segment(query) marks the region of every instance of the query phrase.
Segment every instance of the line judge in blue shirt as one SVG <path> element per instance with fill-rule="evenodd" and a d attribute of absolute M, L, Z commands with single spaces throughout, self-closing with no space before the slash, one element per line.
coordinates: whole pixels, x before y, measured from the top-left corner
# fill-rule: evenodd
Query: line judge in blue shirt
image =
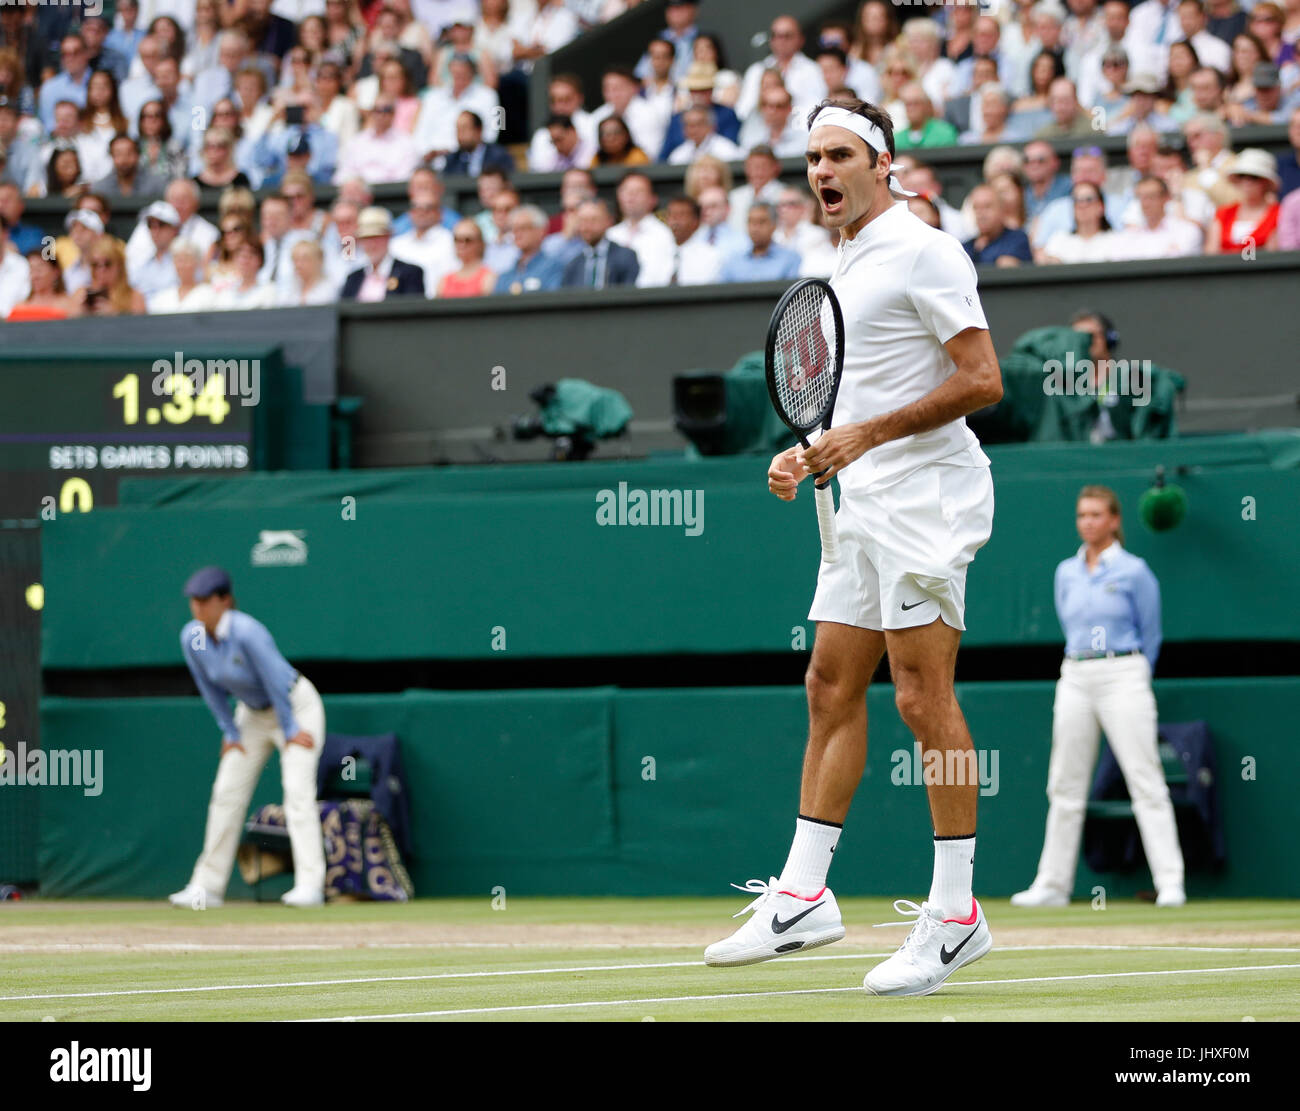
<path fill-rule="evenodd" d="M 1055 694 L 1048 788 L 1049 808 L 1044 845 L 1033 885 L 1010 900 L 1017 906 L 1066 906 L 1073 888 L 1090 783 L 1102 729 L 1125 778 L 1144 849 L 1157 892 L 1157 907 L 1181 906 L 1185 903 L 1184 868 L 1175 818 L 1157 747 L 1157 708 L 1150 680 L 1162 640 L 1159 583 L 1144 560 L 1124 550 L 1119 500 L 1108 486 L 1085 486 L 1076 499 L 1076 524 L 1083 546 L 1056 568 L 1055 607 L 1066 638 L 1066 652 Z"/>
<path fill-rule="evenodd" d="M 325 717 L 322 701 L 313 684 L 283 658 L 267 628 L 251 616 L 236 609 L 229 575 L 219 567 L 207 567 L 195 572 L 183 587 L 193 618 L 181 631 L 181 645 L 188 668 L 222 732 L 220 760 L 209 806 L 203 847 L 188 886 L 169 897 L 173 905 L 201 909 L 222 905 L 252 793 L 273 749 L 279 749 L 286 819 L 294 864 L 294 887 L 281 898 L 289 906 L 314 906 L 323 903 L 325 864 L 316 792 L 317 770 L 325 736 Z"/>
<path fill-rule="evenodd" d="M 798 278 L 801 261 L 799 253 L 772 242 L 777 223 L 775 207 L 766 201 L 757 201 L 749 206 L 747 222 L 751 242 L 749 248 L 725 257 L 718 279 L 720 283 L 776 280 L 793 280 Z"/>

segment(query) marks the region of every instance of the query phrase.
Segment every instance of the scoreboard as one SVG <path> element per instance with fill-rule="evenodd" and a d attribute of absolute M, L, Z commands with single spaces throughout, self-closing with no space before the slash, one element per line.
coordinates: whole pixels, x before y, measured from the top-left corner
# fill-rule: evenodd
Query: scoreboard
<path fill-rule="evenodd" d="M 0 519 L 48 520 L 54 513 L 82 511 L 117 502 L 118 482 L 126 476 L 229 475 L 273 465 L 276 412 L 282 403 L 283 365 L 279 347 L 225 345 L 176 351 L 114 348 L 101 354 L 81 350 L 0 350 Z"/>

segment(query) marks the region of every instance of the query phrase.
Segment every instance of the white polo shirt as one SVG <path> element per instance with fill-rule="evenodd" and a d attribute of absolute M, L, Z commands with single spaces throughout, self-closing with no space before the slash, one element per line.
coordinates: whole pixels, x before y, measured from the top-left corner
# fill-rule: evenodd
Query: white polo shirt
<path fill-rule="evenodd" d="M 957 369 L 942 345 L 967 328 L 989 328 L 978 297 L 975 267 L 958 240 L 913 216 L 905 203 L 897 203 L 859 231 L 854 240 L 841 239 L 838 263 L 830 283 L 840 302 L 845 328 L 845 361 L 833 419 L 833 427 L 856 423 L 902 408 L 933 391 Z M 843 496 L 852 496 L 895 482 L 917 468 L 938 461 L 966 466 L 987 466 L 989 461 L 963 417 L 935 429 L 877 446 L 838 475 Z"/>
<path fill-rule="evenodd" d="M 668 285 L 671 279 L 675 242 L 672 233 L 663 222 L 652 214 L 640 219 L 634 227 L 627 219 L 608 229 L 607 236 L 611 241 L 633 250 L 637 255 L 640 269 L 636 285 L 642 288 Z"/>

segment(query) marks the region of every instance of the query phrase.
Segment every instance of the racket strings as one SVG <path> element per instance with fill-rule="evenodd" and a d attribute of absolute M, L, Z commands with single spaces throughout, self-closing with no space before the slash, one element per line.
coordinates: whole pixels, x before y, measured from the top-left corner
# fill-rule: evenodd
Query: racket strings
<path fill-rule="evenodd" d="M 819 286 L 799 291 L 786 307 L 778 325 L 774 356 L 774 386 L 781 406 L 792 424 L 810 430 L 819 425 L 833 400 L 835 384 L 836 332 L 829 298 Z"/>

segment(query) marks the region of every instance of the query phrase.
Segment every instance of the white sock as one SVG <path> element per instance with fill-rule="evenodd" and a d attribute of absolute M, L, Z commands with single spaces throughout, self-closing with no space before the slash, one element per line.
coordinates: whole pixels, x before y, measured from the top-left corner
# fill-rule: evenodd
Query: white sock
<path fill-rule="evenodd" d="M 940 837 L 936 835 L 934 840 L 935 858 L 933 877 L 928 902 L 938 910 L 944 919 L 967 919 L 972 911 L 972 884 L 975 837 Z"/>
<path fill-rule="evenodd" d="M 826 885 L 827 875 L 842 828 L 839 824 L 798 816 L 796 830 L 788 858 L 780 877 L 780 888 L 804 896 L 817 895 Z"/>

